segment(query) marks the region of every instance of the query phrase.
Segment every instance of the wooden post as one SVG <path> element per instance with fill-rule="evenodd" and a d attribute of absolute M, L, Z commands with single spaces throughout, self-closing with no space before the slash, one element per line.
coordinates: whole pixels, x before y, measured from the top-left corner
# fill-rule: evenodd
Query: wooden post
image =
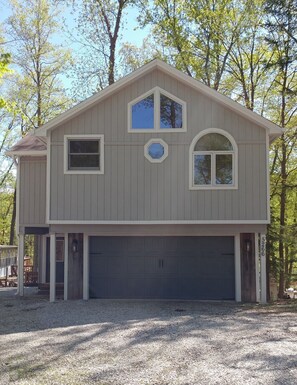
<path fill-rule="evenodd" d="M 267 303 L 267 292 L 266 271 L 266 235 L 261 233 L 260 238 L 260 277 L 261 275 L 260 282 L 260 302 L 264 304 Z"/>
<path fill-rule="evenodd" d="M 83 268 L 84 238 L 82 233 L 69 233 L 68 236 L 68 299 L 83 299 Z"/>
<path fill-rule="evenodd" d="M 242 301 L 245 302 L 256 302 L 256 284 L 255 251 L 255 242 L 254 233 L 242 233 L 241 236 L 241 279 Z"/>
<path fill-rule="evenodd" d="M 56 237 L 55 233 L 51 234 L 50 235 L 50 302 L 54 302 L 56 299 Z"/>
<path fill-rule="evenodd" d="M 260 302 L 260 280 L 259 261 L 260 254 L 259 249 L 259 234 L 257 233 L 254 234 L 255 238 L 255 264 L 256 282 L 256 301 L 259 302 Z"/>
<path fill-rule="evenodd" d="M 46 246 L 46 242 L 47 238 L 46 236 L 42 236 L 42 255 L 41 259 L 40 274 L 40 283 L 45 283 L 46 281 L 46 253 L 47 255 Z"/>
<path fill-rule="evenodd" d="M 68 233 L 65 233 L 64 236 L 64 300 L 68 300 Z"/>
<path fill-rule="evenodd" d="M 241 302 L 241 263 L 240 244 L 240 234 L 237 234 L 235 237 L 235 298 L 236 302 Z"/>
<path fill-rule="evenodd" d="M 24 296 L 24 261 L 25 241 L 25 235 L 20 233 L 19 236 L 18 258 L 18 293 L 20 296 Z"/>
<path fill-rule="evenodd" d="M 86 234 L 84 234 L 83 239 L 83 298 L 84 300 L 88 300 L 89 298 L 89 255 L 88 235 Z"/>

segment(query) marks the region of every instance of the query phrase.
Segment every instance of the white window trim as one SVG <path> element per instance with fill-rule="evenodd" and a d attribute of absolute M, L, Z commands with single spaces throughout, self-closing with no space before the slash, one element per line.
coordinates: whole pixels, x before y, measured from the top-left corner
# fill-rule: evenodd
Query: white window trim
<path fill-rule="evenodd" d="M 104 135 L 65 135 L 64 138 L 64 174 L 81 174 L 85 175 L 88 174 L 104 174 Z M 100 170 L 87 170 L 89 169 L 83 170 L 69 170 L 68 167 L 68 140 L 71 139 L 80 139 L 82 140 L 95 139 L 99 140 L 100 150 Z"/>
<path fill-rule="evenodd" d="M 154 88 L 145 93 L 128 103 L 128 133 L 141 133 L 156 132 L 160 133 L 185 132 L 187 131 L 187 107 L 185 102 L 177 97 L 159 87 L 154 87 Z M 182 105 L 182 116 L 183 128 L 174 128 L 168 129 L 164 128 L 160 128 L 160 94 L 164 94 L 163 95 Z M 154 93 L 154 127 L 142 129 L 132 129 L 132 106 L 144 99 Z"/>
<path fill-rule="evenodd" d="M 189 190 L 231 190 L 238 189 L 238 148 L 236 143 L 233 137 L 229 133 L 224 130 L 217 128 L 209 128 L 202 131 L 195 136 L 191 143 L 189 151 Z M 194 151 L 195 146 L 199 139 L 206 135 L 212 133 L 216 133 L 220 134 L 224 136 L 232 143 L 233 151 Z M 232 154 L 232 170 L 233 184 L 231 185 L 215 184 L 215 161 L 212 159 L 215 158 L 215 154 Z M 198 154 L 211 155 L 212 158 L 211 163 L 211 173 L 212 183 L 208 185 L 194 185 L 194 155 Z"/>
<path fill-rule="evenodd" d="M 152 163 L 160 163 L 164 161 L 167 158 L 168 154 L 168 147 L 167 143 L 163 140 L 159 138 L 152 138 L 145 144 L 144 149 L 144 156 Z M 164 148 L 164 153 L 162 157 L 158 159 L 155 159 L 150 156 L 148 152 L 149 146 L 154 143 L 157 143 L 162 145 Z"/>

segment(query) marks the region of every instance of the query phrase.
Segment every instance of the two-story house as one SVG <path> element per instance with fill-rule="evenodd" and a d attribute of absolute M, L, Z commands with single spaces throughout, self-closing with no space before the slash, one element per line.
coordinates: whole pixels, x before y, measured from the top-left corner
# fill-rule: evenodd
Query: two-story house
<path fill-rule="evenodd" d="M 282 133 L 281 128 L 219 93 L 159 60 L 154 60 L 54 119 L 24 138 L 8 152 L 17 159 L 17 201 L 19 245 L 19 291 L 23 295 L 22 263 L 24 252 L 24 240 L 27 234 L 36 234 L 38 242 L 39 282 L 50 284 L 50 300 L 54 302 L 56 282 L 64 283 L 64 299 L 81 298 L 188 299 L 251 301 L 266 301 L 265 236 L 269 216 L 269 179 L 268 156 L 269 144 Z"/>

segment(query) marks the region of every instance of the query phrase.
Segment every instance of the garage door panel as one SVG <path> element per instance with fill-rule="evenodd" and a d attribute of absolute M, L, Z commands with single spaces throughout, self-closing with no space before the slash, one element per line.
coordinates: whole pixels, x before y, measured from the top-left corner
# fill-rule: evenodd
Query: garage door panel
<path fill-rule="evenodd" d="M 162 270 L 168 275 L 178 276 L 180 274 L 180 270 L 183 260 L 182 262 L 182 257 L 176 257 L 170 256 L 168 257 L 163 257 L 161 261 L 161 270 Z"/>
<path fill-rule="evenodd" d="M 145 259 L 138 255 L 139 256 L 130 256 L 125 258 L 126 260 L 126 265 L 125 267 L 129 270 L 128 274 L 130 274 L 136 277 L 140 275 L 144 275 L 146 270 L 146 268 Z"/>
<path fill-rule="evenodd" d="M 124 282 L 126 295 L 125 299 L 126 298 L 133 298 L 137 299 L 146 298 L 147 294 L 147 288 L 145 284 L 145 275 L 139 275 L 135 276 L 129 276 L 125 283 Z"/>
<path fill-rule="evenodd" d="M 177 288 L 174 281 L 170 279 L 167 277 L 154 276 L 152 277 L 147 277 L 146 281 L 147 291 L 147 296 L 146 298 L 158 299 L 162 298 L 171 299 L 178 298 L 177 295 Z"/>
<path fill-rule="evenodd" d="M 146 274 L 153 277 L 154 275 L 158 274 L 162 274 L 162 271 L 160 270 L 161 264 L 161 257 L 159 256 L 153 255 L 155 256 L 149 255 L 148 256 L 145 250 L 145 254 L 143 258 L 144 259 L 145 267 Z"/>
<path fill-rule="evenodd" d="M 203 280 L 202 278 L 200 283 L 204 288 L 207 287 L 207 290 L 203 290 L 204 298 L 201 299 L 224 300 L 230 300 L 234 299 L 234 289 L 230 284 L 230 280 L 226 279 L 222 279 L 218 280 L 219 279 L 204 278 Z"/>
<path fill-rule="evenodd" d="M 179 299 L 197 299 L 197 298 L 201 299 L 205 299 L 204 297 L 204 293 L 205 289 L 200 279 L 197 280 L 196 278 L 188 277 L 181 277 L 179 281 L 180 293 Z"/>
<path fill-rule="evenodd" d="M 235 295 L 234 248 L 234 237 L 90 237 L 90 296 L 100 298 L 144 298 L 193 299 L 234 299 Z"/>

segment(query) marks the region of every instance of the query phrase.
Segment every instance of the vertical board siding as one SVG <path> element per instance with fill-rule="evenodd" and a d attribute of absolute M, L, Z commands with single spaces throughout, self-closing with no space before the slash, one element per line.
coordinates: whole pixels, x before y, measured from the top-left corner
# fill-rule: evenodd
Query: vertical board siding
<path fill-rule="evenodd" d="M 46 161 L 45 157 L 40 158 L 26 157 L 22 157 L 20 160 L 20 204 L 19 221 L 21 226 L 34 226 L 45 225 L 46 193 Z"/>
<path fill-rule="evenodd" d="M 51 141 L 51 183 L 50 220 L 131 221 L 172 220 L 266 220 L 267 199 L 266 172 L 266 134 L 264 129 L 250 122 L 190 87 L 180 83 L 175 79 L 159 70 L 154 70 L 108 98 L 53 131 Z M 238 190 L 189 190 L 189 148 L 193 139 L 198 133 L 208 128 L 219 128 L 227 131 L 233 136 L 238 146 Z M 187 103 L 187 131 L 180 133 L 129 133 L 127 129 L 128 103 L 157 85 L 181 99 Z M 104 152 L 105 175 L 65 175 L 63 168 L 64 134 L 104 134 L 105 147 Z M 144 157 L 144 145 L 152 138 L 162 138 L 168 145 L 168 157 L 161 163 L 152 163 Z M 23 218 L 33 214 L 25 204 L 21 211 Z M 28 181 L 23 181 L 24 189 L 29 189 Z M 40 195 L 45 194 L 39 187 Z"/>

